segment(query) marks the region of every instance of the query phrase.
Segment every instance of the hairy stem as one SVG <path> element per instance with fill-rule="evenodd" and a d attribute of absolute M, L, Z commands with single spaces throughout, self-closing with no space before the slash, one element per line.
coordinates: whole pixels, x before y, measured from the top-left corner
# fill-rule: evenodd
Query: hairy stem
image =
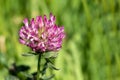
<path fill-rule="evenodd" d="M 39 53 L 38 58 L 37 71 L 37 80 L 39 80 L 39 79 L 40 75 L 39 77 L 40 73 L 40 69 L 41 59 L 41 53 Z"/>

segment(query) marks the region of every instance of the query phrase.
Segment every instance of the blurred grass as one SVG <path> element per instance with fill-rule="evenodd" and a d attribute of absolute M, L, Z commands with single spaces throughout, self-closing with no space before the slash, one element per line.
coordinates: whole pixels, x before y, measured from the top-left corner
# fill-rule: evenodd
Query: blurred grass
<path fill-rule="evenodd" d="M 17 64 L 27 64 L 32 66 L 32 68 L 31 72 L 35 70 L 36 64 L 36 58 L 30 57 L 27 58 L 20 55 L 23 53 L 29 51 L 29 49 L 23 45 L 20 44 L 18 40 L 18 31 L 22 24 L 22 20 L 26 17 L 30 18 L 35 17 L 38 15 L 42 15 L 47 14 L 47 17 L 51 11 L 56 17 L 57 19 L 57 24 L 61 26 L 64 25 L 67 36 L 64 42 L 62 50 L 59 53 L 59 55 L 55 63 L 56 66 L 61 68 L 61 70 L 57 72 L 55 71 L 56 75 L 55 80 L 68 80 L 66 79 L 73 80 L 120 80 L 120 0 L 58 0 L 5 0 L 0 0 L 0 80 L 4 80 L 4 79 L 8 74 L 8 72 L 4 65 L 6 65 L 10 66 L 13 62 L 17 62 Z"/>

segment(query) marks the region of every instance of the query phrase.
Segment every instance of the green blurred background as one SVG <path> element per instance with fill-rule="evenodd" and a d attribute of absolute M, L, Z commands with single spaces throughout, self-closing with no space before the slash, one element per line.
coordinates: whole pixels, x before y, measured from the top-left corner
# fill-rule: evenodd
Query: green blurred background
<path fill-rule="evenodd" d="M 32 72 L 36 70 L 36 61 L 37 61 L 35 57 L 24 57 L 20 55 L 25 52 L 28 52 L 30 49 L 25 46 L 20 44 L 18 40 L 18 32 L 21 26 L 23 25 L 22 20 L 26 17 L 30 19 L 33 17 L 35 18 L 38 15 L 42 15 L 46 14 L 48 18 L 49 16 L 50 11 L 51 12 L 55 15 L 57 20 L 57 24 L 61 26 L 63 25 L 65 28 L 66 35 L 66 39 L 64 41 L 63 47 L 58 56 L 56 59 L 55 64 L 55 65 L 62 70 L 58 71 L 55 71 L 56 75 L 54 79 L 55 80 L 120 80 L 120 0 L 0 0 L 0 80 L 4 80 L 7 75 L 8 77 L 8 71 L 5 67 L 5 65 L 10 66 L 14 61 L 18 65 L 22 64 L 26 64 L 32 66 L 32 70 L 29 72 Z"/>

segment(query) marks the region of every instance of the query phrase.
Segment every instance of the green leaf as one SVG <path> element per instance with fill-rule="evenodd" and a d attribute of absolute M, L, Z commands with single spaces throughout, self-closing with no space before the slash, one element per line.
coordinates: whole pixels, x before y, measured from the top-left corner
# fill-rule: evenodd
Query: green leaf
<path fill-rule="evenodd" d="M 56 70 L 61 70 L 57 68 L 54 66 L 54 65 L 49 63 L 49 65 L 48 65 L 51 69 Z"/>
<path fill-rule="evenodd" d="M 51 69 L 58 70 L 60 70 L 53 65 L 54 64 L 50 59 L 46 58 L 47 63 L 48 61 L 48 65 Z"/>
<path fill-rule="evenodd" d="M 37 53 L 33 52 L 29 52 L 27 53 L 23 53 L 22 56 L 30 56 L 37 55 Z"/>
<path fill-rule="evenodd" d="M 39 79 L 42 80 L 50 80 L 56 75 L 52 74 L 51 76 L 45 78 Z"/>
<path fill-rule="evenodd" d="M 46 62 L 53 64 L 53 62 L 49 59 L 51 58 L 46 58 Z"/>
<path fill-rule="evenodd" d="M 20 79 L 16 77 L 11 75 L 9 75 L 5 77 L 5 80 L 18 80 Z"/>
<path fill-rule="evenodd" d="M 25 73 L 26 72 L 19 72 L 17 75 L 18 78 L 19 76 L 20 80 L 25 80 L 27 78 L 33 78 L 33 75 Z"/>
<path fill-rule="evenodd" d="M 46 52 L 42 55 L 46 58 L 56 58 L 58 54 L 57 52 Z"/>
<path fill-rule="evenodd" d="M 43 70 L 42 69 L 41 73 L 43 76 L 45 74 L 48 67 L 48 63 L 47 61 L 44 65 Z"/>

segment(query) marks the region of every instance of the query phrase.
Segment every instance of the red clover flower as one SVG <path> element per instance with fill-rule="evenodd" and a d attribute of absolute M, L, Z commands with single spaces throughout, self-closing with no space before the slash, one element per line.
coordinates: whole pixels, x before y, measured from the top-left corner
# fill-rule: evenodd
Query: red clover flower
<path fill-rule="evenodd" d="M 24 26 L 23 25 L 19 32 L 19 39 L 20 43 L 26 45 L 32 49 L 33 51 L 38 52 L 42 52 L 55 51 L 59 51 L 62 45 L 62 42 L 65 37 L 64 29 L 63 25 L 62 27 L 60 27 L 55 24 L 56 20 L 55 16 L 53 16 L 50 12 L 50 19 L 47 18 L 45 14 L 43 18 L 41 17 L 43 16 L 37 16 L 36 19 L 32 18 L 30 22 L 29 24 L 29 22 L 27 18 L 26 18 L 23 20 Z"/>

